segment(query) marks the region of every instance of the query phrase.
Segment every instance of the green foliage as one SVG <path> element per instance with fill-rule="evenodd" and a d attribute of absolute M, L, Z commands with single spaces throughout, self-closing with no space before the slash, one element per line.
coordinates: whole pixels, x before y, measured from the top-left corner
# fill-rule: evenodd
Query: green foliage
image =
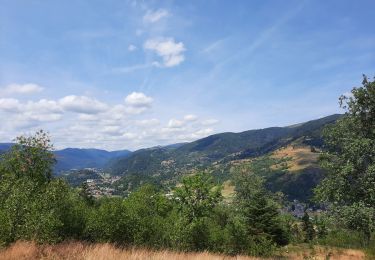
<path fill-rule="evenodd" d="M 278 210 L 278 206 L 270 193 L 268 193 L 264 187 L 264 180 L 257 175 L 244 169 L 239 169 L 236 175 L 236 191 L 235 206 L 239 211 L 240 220 L 244 223 L 247 236 L 252 239 L 248 243 L 252 244 L 257 241 L 261 244 L 273 244 L 284 245 L 289 242 L 290 236 L 283 222 L 280 214 Z"/>
<path fill-rule="evenodd" d="M 321 158 L 321 164 L 327 171 L 327 176 L 316 190 L 316 198 L 321 202 L 330 204 L 336 214 L 337 218 L 349 228 L 360 230 L 365 233 L 369 240 L 374 229 L 375 216 L 374 212 L 375 198 L 375 89 L 375 81 L 370 81 L 365 76 L 361 87 L 352 89 L 352 96 L 347 97 L 343 95 L 340 99 L 340 104 L 346 111 L 346 115 L 335 124 L 327 128 L 324 132 L 327 150 Z"/>
<path fill-rule="evenodd" d="M 124 202 L 125 208 L 127 212 L 129 220 L 131 223 L 132 243 L 135 245 L 159 248 L 163 248 L 169 246 L 169 233 L 171 230 L 171 219 L 170 214 L 173 208 L 172 202 L 163 195 L 155 186 L 149 185 L 145 185 L 140 188 L 129 196 Z"/>
<path fill-rule="evenodd" d="M 80 170 L 70 170 L 72 171 L 62 173 L 60 176 L 67 181 L 70 185 L 74 187 L 78 187 L 88 179 L 100 179 L 102 178 L 99 174 L 92 170 L 88 169 L 82 169 Z"/>
<path fill-rule="evenodd" d="M 184 178 L 182 182 L 182 186 L 175 189 L 174 193 L 175 195 L 175 199 L 179 201 L 179 209 L 183 216 L 190 223 L 197 219 L 208 216 L 213 208 L 221 201 L 221 186 L 214 186 L 212 180 L 208 174 L 196 174 L 196 175 Z"/>
<path fill-rule="evenodd" d="M 302 218 L 302 227 L 304 232 L 305 238 L 305 242 L 307 242 L 312 241 L 315 237 L 315 231 L 314 226 L 310 218 L 309 214 L 305 211 L 304 215 Z"/>
<path fill-rule="evenodd" d="M 17 144 L 13 146 L 10 152 L 4 154 L 0 162 L 0 212 L 1 224 L 0 231 L 2 243 L 10 243 L 20 239 L 24 239 L 35 240 L 41 242 L 56 242 L 64 239 L 69 232 L 73 232 L 79 235 L 79 229 L 76 225 L 77 222 L 74 202 L 72 207 L 71 190 L 64 181 L 52 179 L 52 171 L 55 160 L 51 151 L 52 146 L 46 133 L 39 131 L 34 136 L 17 138 Z"/>
<path fill-rule="evenodd" d="M 363 234 L 362 232 L 345 229 L 335 229 L 330 232 L 323 238 L 319 239 L 318 240 L 317 242 L 322 245 L 332 246 L 336 247 L 343 248 L 362 249 L 367 247 L 371 247 L 375 248 L 375 244 L 373 241 L 371 246 L 370 244 L 369 246 L 367 239 Z"/>
<path fill-rule="evenodd" d="M 181 187 L 176 188 L 174 191 L 174 199 L 178 215 L 178 219 L 176 223 L 176 246 L 183 250 L 202 250 L 209 247 L 210 234 L 209 231 L 210 216 L 215 208 L 222 199 L 221 192 L 221 187 L 215 185 L 210 177 L 207 173 L 200 173 L 192 176 L 186 177 L 182 180 Z"/>
<path fill-rule="evenodd" d="M 16 138 L 16 144 L 12 146 L 11 151 L 2 155 L 2 158 L 0 166 L 0 176 L 5 179 L 9 180 L 13 179 L 14 180 L 25 178 L 27 178 L 36 183 L 42 185 L 50 181 L 52 176 L 52 167 L 55 162 L 54 154 L 50 150 L 54 147 L 50 144 L 50 140 L 47 134 L 41 130 L 36 133 L 35 136 L 26 137 L 22 136 Z"/>
<path fill-rule="evenodd" d="M 118 198 L 113 198 L 109 199 L 105 198 L 100 201 L 98 206 L 91 208 L 88 212 L 88 214 L 85 232 L 84 231 L 85 237 L 91 241 L 108 242 L 124 243 L 128 243 L 131 239 L 131 227 L 128 215 L 124 204 L 122 199 Z"/>
<path fill-rule="evenodd" d="M 359 202 L 361 203 L 354 203 L 349 206 L 335 207 L 334 210 L 334 215 L 339 216 L 338 223 L 339 223 L 348 228 L 354 230 L 362 231 L 369 240 L 371 238 L 371 234 L 375 229 L 375 208 L 370 206 L 364 205 L 366 204 Z"/>

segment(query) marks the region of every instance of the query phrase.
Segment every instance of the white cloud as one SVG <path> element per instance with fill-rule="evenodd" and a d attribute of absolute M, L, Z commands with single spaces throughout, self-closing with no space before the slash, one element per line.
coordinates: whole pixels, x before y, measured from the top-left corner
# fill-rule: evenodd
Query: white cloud
<path fill-rule="evenodd" d="M 21 103 L 19 100 L 11 98 L 7 98 L 5 99 L 0 99 L 0 112 L 5 113 L 1 116 L 12 120 L 8 120 L 5 125 L 5 128 L 14 130 L 16 128 L 20 128 L 20 129 L 37 126 L 40 122 L 51 122 L 59 120 L 62 118 L 62 110 L 56 101 L 49 100 L 43 99 L 36 102 L 32 101 L 29 101 L 25 103 Z"/>
<path fill-rule="evenodd" d="M 152 118 L 154 119 L 148 119 L 140 120 L 136 121 L 136 125 L 141 126 L 147 126 L 145 127 L 155 126 L 160 124 L 160 121 L 158 119 Z"/>
<path fill-rule="evenodd" d="M 149 108 L 145 106 L 143 107 L 139 107 L 133 106 L 135 107 L 129 106 L 131 107 L 125 107 L 125 110 L 124 110 L 126 114 L 135 115 L 136 115 L 140 114 L 144 112 Z"/>
<path fill-rule="evenodd" d="M 184 121 L 191 122 L 195 121 L 199 118 L 195 115 L 191 114 L 187 115 L 184 116 Z"/>
<path fill-rule="evenodd" d="M 40 99 L 38 102 L 28 101 L 25 106 L 25 110 L 28 111 L 36 111 L 52 113 L 62 113 L 63 111 L 60 105 L 56 101 L 52 100 Z"/>
<path fill-rule="evenodd" d="M 125 103 L 130 106 L 135 107 L 149 107 L 153 101 L 153 99 L 152 98 L 145 95 L 144 93 L 140 92 L 132 92 L 132 93 L 128 95 L 125 99 Z"/>
<path fill-rule="evenodd" d="M 183 43 L 181 42 L 177 42 L 172 38 L 153 38 L 155 39 L 150 39 L 145 42 L 144 45 L 144 49 L 154 51 L 158 56 L 162 57 L 163 61 L 163 66 L 167 67 L 171 67 L 176 66 L 183 62 L 185 58 L 183 54 L 184 51 L 186 50 Z"/>
<path fill-rule="evenodd" d="M 121 127 L 119 126 L 105 126 L 102 130 L 101 128 L 101 132 L 112 136 L 122 135 L 121 131 Z"/>
<path fill-rule="evenodd" d="M 84 96 L 79 96 L 71 95 L 63 98 L 59 100 L 59 104 L 60 104 L 62 108 L 68 111 L 87 114 L 94 114 L 98 113 L 103 112 L 108 109 L 107 105 L 95 99 Z"/>
<path fill-rule="evenodd" d="M 62 115 L 61 114 L 53 113 L 38 113 L 38 111 L 34 112 L 32 111 L 28 111 L 24 113 L 24 115 L 26 120 L 42 122 L 51 122 L 60 120 L 62 117 Z"/>
<path fill-rule="evenodd" d="M 185 124 L 185 122 L 180 120 L 172 119 L 170 121 L 169 119 L 168 126 L 170 128 L 180 128 L 184 126 Z"/>
<path fill-rule="evenodd" d="M 163 9 L 157 9 L 159 10 L 152 11 L 150 10 L 145 14 L 143 18 L 144 22 L 149 23 L 154 23 L 165 17 L 166 17 L 170 14 L 169 13 L 167 10 Z"/>
<path fill-rule="evenodd" d="M 0 117 L 4 120 L 0 127 L 0 133 L 5 132 L 3 139 L 10 135 L 14 136 L 40 128 L 50 131 L 57 147 L 96 147 L 106 149 L 135 149 L 194 140 L 212 133 L 213 129 L 202 126 L 202 122 L 197 115 L 189 114 L 177 119 L 173 118 L 161 124 L 160 118 L 144 118 L 140 113 L 150 110 L 154 99 L 140 92 L 134 92 L 126 96 L 123 103 L 109 105 L 89 96 L 66 96 L 60 99 L 53 100 L 41 99 L 37 101 L 23 101 L 13 98 L 0 98 Z"/>
<path fill-rule="evenodd" d="M 99 119 L 97 115 L 95 114 L 79 114 L 78 119 L 84 121 L 95 121 Z"/>
<path fill-rule="evenodd" d="M 137 137 L 138 136 L 134 133 L 126 132 L 128 133 L 123 133 L 125 134 L 121 135 L 127 139 L 133 139 Z"/>
<path fill-rule="evenodd" d="M 0 89 L 0 94 L 8 95 L 15 94 L 32 94 L 36 93 L 41 92 L 44 88 L 36 84 L 32 83 L 27 83 L 25 84 L 11 84 L 2 89 Z"/>
<path fill-rule="evenodd" d="M 205 126 L 215 125 L 215 124 L 219 123 L 219 120 L 213 119 L 208 119 L 201 122 L 201 124 Z"/>
<path fill-rule="evenodd" d="M 103 115 L 106 119 L 113 120 L 123 120 L 126 116 L 128 114 L 126 110 L 126 106 L 125 106 L 121 104 L 118 104 L 113 106 Z"/>
<path fill-rule="evenodd" d="M 6 98 L 4 99 L 0 99 L 0 110 L 4 112 L 11 113 L 16 113 L 18 116 L 22 116 L 22 120 L 30 119 L 40 121 L 51 121 L 58 120 L 55 118 L 60 118 L 60 114 L 62 113 L 62 110 L 55 100 L 54 101 L 43 99 L 36 102 L 32 101 L 28 101 L 27 103 L 23 103 L 19 102 L 19 100 L 11 98 Z"/>
<path fill-rule="evenodd" d="M 138 49 L 137 48 L 135 45 L 131 44 L 128 46 L 128 51 L 132 52 Z"/>
<path fill-rule="evenodd" d="M 60 120 L 62 117 L 63 110 L 57 102 L 52 100 L 51 100 L 42 99 L 37 102 L 30 101 L 25 104 L 22 109 L 23 113 L 23 114 L 27 119 L 42 122 L 48 122 Z"/>
<path fill-rule="evenodd" d="M 169 128 L 181 128 L 187 125 L 188 123 L 197 121 L 198 119 L 198 117 L 197 116 L 192 114 L 187 114 L 189 115 L 185 115 L 182 120 L 174 119 L 170 119 L 167 126 Z"/>
<path fill-rule="evenodd" d="M 186 132 L 186 129 L 182 127 L 163 127 L 165 128 L 161 128 L 160 132 L 158 137 L 161 137 L 163 139 L 173 139 L 176 137 L 170 135 L 173 134 L 182 133 Z M 163 134 L 167 134 L 169 136 L 163 136 Z"/>
<path fill-rule="evenodd" d="M 10 112 L 17 112 L 21 110 L 21 106 L 20 102 L 16 99 L 12 98 L 1 98 L 0 101 L 0 110 Z"/>
<path fill-rule="evenodd" d="M 213 133 L 213 129 L 211 128 L 207 128 L 205 129 L 201 129 L 195 132 L 191 135 L 192 139 L 196 139 L 205 137 Z"/>

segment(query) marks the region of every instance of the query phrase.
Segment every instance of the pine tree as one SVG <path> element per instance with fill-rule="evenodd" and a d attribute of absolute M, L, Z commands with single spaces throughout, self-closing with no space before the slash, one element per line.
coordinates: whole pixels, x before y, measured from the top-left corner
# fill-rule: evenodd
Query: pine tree
<path fill-rule="evenodd" d="M 305 242 L 308 242 L 313 240 L 315 236 L 315 232 L 313 224 L 308 213 L 305 210 L 304 215 L 302 218 L 303 230 L 305 234 Z"/>

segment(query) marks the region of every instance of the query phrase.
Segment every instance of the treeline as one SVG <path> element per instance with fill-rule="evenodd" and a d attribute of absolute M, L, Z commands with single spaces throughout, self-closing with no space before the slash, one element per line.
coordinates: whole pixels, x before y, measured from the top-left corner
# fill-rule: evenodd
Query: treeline
<path fill-rule="evenodd" d="M 154 186 L 145 184 L 126 198 L 113 198 L 93 199 L 84 186 L 80 189 L 72 189 L 64 180 L 52 178 L 52 172 L 55 160 L 51 152 L 52 146 L 47 134 L 41 131 L 30 137 L 20 137 L 10 151 L 2 156 L 0 163 L 0 245 L 7 245 L 18 240 L 32 240 L 42 243 L 54 243 L 69 239 L 83 240 L 91 242 L 110 242 L 122 246 L 135 246 L 158 249 L 169 249 L 187 251 L 201 251 L 205 250 L 229 254 L 245 254 L 263 256 L 271 256 L 279 247 L 292 243 L 308 242 L 339 246 L 373 248 L 375 253 L 373 236 L 375 227 L 375 83 L 365 78 L 362 87 L 353 89 L 351 97 L 341 99 L 348 113 L 335 124 L 325 130 L 326 150 L 321 159 L 322 165 L 327 170 L 327 176 L 316 190 L 316 203 L 321 203 L 328 211 L 313 218 L 306 213 L 301 221 L 279 210 L 283 199 L 264 188 L 264 180 L 248 168 L 237 168 L 234 174 L 234 182 L 236 189 L 235 198 L 230 203 L 222 199 L 221 187 L 214 183 L 209 175 L 203 173 L 185 177 L 171 194 L 166 194 Z"/>

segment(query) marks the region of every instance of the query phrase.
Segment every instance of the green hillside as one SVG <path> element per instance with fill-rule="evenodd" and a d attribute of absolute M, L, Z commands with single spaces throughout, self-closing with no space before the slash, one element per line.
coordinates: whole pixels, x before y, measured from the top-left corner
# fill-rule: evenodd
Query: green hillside
<path fill-rule="evenodd" d="M 263 164 L 263 171 L 259 172 L 267 181 L 267 186 L 274 191 L 281 191 L 287 195 L 289 199 L 308 200 L 311 194 L 311 190 L 321 179 L 323 174 L 316 163 L 302 167 L 297 171 L 288 168 L 286 161 L 293 161 L 293 158 L 273 158 L 271 154 L 279 149 L 293 144 L 301 146 L 308 150 L 312 147 L 319 148 L 322 144 L 321 131 L 326 125 L 336 121 L 341 115 L 332 115 L 323 118 L 296 125 L 285 127 L 276 127 L 247 131 L 239 133 L 223 133 L 214 135 L 177 147 L 158 147 L 139 150 L 129 156 L 112 160 L 108 168 L 113 175 L 123 175 L 122 179 L 117 184 L 117 188 L 123 188 L 127 193 L 145 183 L 153 183 L 167 188 L 177 184 L 181 176 L 201 170 L 210 171 L 218 183 L 222 183 L 231 179 L 230 172 L 233 165 L 248 165 L 251 161 L 252 167 L 258 168 Z M 282 161 L 286 167 L 275 168 Z M 303 156 L 310 156 L 306 152 Z"/>

